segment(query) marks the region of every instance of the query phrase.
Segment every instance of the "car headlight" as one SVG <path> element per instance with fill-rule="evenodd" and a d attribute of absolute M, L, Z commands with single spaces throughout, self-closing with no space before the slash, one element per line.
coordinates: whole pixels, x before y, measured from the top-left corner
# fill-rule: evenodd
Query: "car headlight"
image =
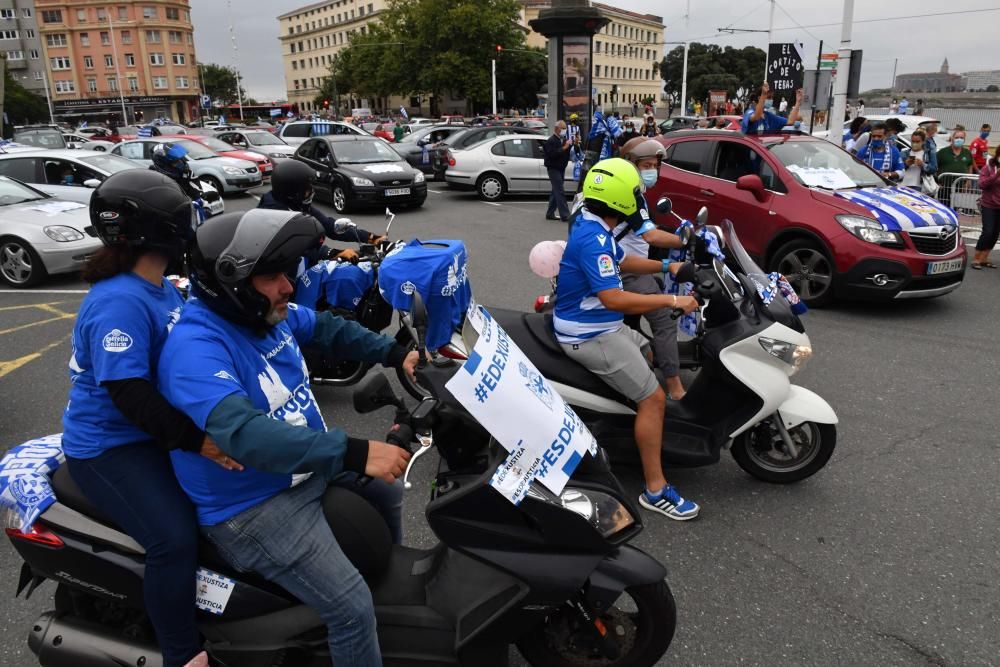
<path fill-rule="evenodd" d="M 861 216 L 845 214 L 835 216 L 836 220 L 846 229 L 863 241 L 881 245 L 903 247 L 902 240 L 898 233 L 886 231 L 880 223 L 873 219 Z"/>
<path fill-rule="evenodd" d="M 584 518 L 605 538 L 612 536 L 634 524 L 636 520 L 631 513 L 622 503 L 612 496 L 605 493 L 589 489 L 583 490 L 573 487 L 566 487 L 558 498 L 537 489 L 533 486 L 529 488 L 528 495 L 536 499 L 552 504 L 556 504 Z"/>
<path fill-rule="evenodd" d="M 268 157 L 272 159 L 283 159 L 288 157 L 290 157 L 283 153 L 268 153 Z"/>
<path fill-rule="evenodd" d="M 45 226 L 42 231 L 51 239 L 58 242 L 68 242 L 81 240 L 85 238 L 84 234 L 72 227 L 60 225 Z"/>
<path fill-rule="evenodd" d="M 425 177 L 422 171 L 417 171 L 414 178 L 414 183 L 421 183 L 425 182 Z"/>
<path fill-rule="evenodd" d="M 352 183 L 356 186 L 366 187 L 370 187 L 374 186 L 374 182 L 369 179 L 361 177 L 351 177 Z"/>
<path fill-rule="evenodd" d="M 764 337 L 758 339 L 761 346 L 766 352 L 779 359 L 791 365 L 796 371 L 802 368 L 812 355 L 812 348 L 807 345 L 798 345 L 785 341 Z"/>
<path fill-rule="evenodd" d="M 225 173 L 232 175 L 241 175 L 245 172 L 241 169 L 236 167 L 229 166 L 225 166 L 223 169 Z"/>

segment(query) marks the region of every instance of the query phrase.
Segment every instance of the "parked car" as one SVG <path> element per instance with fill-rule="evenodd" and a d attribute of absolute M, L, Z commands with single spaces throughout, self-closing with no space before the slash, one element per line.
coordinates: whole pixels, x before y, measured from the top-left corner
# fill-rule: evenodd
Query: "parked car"
<path fill-rule="evenodd" d="M 351 135 L 371 136 L 366 132 L 353 124 L 336 121 L 292 121 L 282 126 L 276 134 L 290 146 L 297 147 L 305 142 L 308 138 L 324 136 Z"/>
<path fill-rule="evenodd" d="M 138 137 L 143 133 L 139 130 L 147 130 L 154 137 L 168 135 L 188 134 L 187 128 L 177 124 L 163 124 L 159 125 L 153 124 L 145 124 L 143 125 L 132 125 L 119 128 L 119 135 L 125 140 Z"/>
<path fill-rule="evenodd" d="M 458 189 L 475 189 L 481 199 L 492 202 L 500 200 L 508 193 L 549 193 L 551 186 L 543 162 L 544 158 L 543 147 L 546 137 L 535 134 L 519 133 L 500 136 L 477 144 L 465 150 L 449 150 L 449 165 L 445 174 L 445 179 L 451 187 Z M 572 175 L 573 163 L 569 162 L 566 171 L 567 177 Z"/>
<path fill-rule="evenodd" d="M 904 125 L 906 129 L 897 136 L 899 148 L 908 148 L 910 138 L 914 130 L 930 122 L 939 122 L 938 131 L 934 138 L 938 149 L 950 145 L 951 132 L 943 127 L 941 123 L 932 117 L 891 114 L 879 114 L 869 115 L 865 114 L 865 118 L 872 123 L 883 122 L 892 118 L 898 118 Z M 812 136 L 829 139 L 829 130 L 822 130 L 812 133 Z M 852 121 L 846 121 L 843 125 L 842 132 L 847 131 Z"/>
<path fill-rule="evenodd" d="M 450 125 L 465 125 L 466 121 L 464 117 L 460 115 L 442 115 L 440 121 L 441 124 Z"/>
<path fill-rule="evenodd" d="M 692 129 L 696 128 L 699 121 L 704 119 L 696 116 L 675 116 L 662 121 L 657 125 L 661 134 L 684 129 Z"/>
<path fill-rule="evenodd" d="M 52 198 L 41 191 L 6 176 L 0 176 L 0 280 L 15 288 L 24 288 L 38 285 L 47 275 L 73 272 L 81 269 L 89 256 L 104 246 L 100 240 L 83 232 L 90 225 L 89 208 L 84 204 Z"/>
<path fill-rule="evenodd" d="M 285 143 L 282 139 L 266 129 L 246 128 L 230 128 L 216 133 L 218 139 L 238 148 L 264 154 L 273 162 L 291 158 L 295 152 L 295 148 Z"/>
<path fill-rule="evenodd" d="M 149 167 L 152 163 L 152 149 L 157 143 L 180 144 L 189 152 L 187 158 L 194 178 L 204 181 L 220 193 L 241 192 L 262 184 L 262 176 L 255 163 L 235 158 L 220 156 L 198 143 L 189 139 L 173 139 L 162 137 L 154 137 L 121 142 L 110 153 L 136 161 Z"/>
<path fill-rule="evenodd" d="M 315 170 L 317 175 L 313 182 L 316 197 L 330 202 L 339 214 L 355 208 L 373 205 L 405 205 L 422 206 L 427 196 L 427 187 L 423 173 L 413 168 L 382 140 L 368 136 L 339 135 L 309 139 L 298 148 L 295 157 Z"/>
<path fill-rule="evenodd" d="M 0 154 L 0 175 L 16 179 L 51 196 L 64 200 L 88 204 L 93 190 L 110 175 L 119 171 L 146 167 L 138 163 L 113 154 L 81 149 L 67 149 L 39 150 Z"/>
<path fill-rule="evenodd" d="M 463 130 L 464 126 L 456 125 L 439 125 L 424 126 L 415 130 L 410 134 L 405 135 L 401 141 L 392 144 L 392 148 L 412 166 L 427 174 L 442 173 L 444 169 L 436 150 L 437 146 L 446 139 Z"/>
<path fill-rule="evenodd" d="M 449 166 L 455 166 L 454 151 L 465 150 L 481 142 L 501 136 L 517 134 L 536 134 L 542 137 L 542 132 L 526 128 L 522 128 L 498 126 L 478 126 L 464 129 L 446 138 L 436 146 L 432 160 L 435 170 L 435 178 L 441 180 Z"/>
<path fill-rule="evenodd" d="M 407 125 L 408 124 L 414 129 L 421 126 L 428 125 L 432 125 L 439 124 L 439 121 L 433 119 L 422 117 L 412 117 L 408 119 Z"/>
<path fill-rule="evenodd" d="M 710 116 L 706 119 L 708 123 L 708 129 L 722 129 L 732 131 L 740 131 L 742 121 L 742 117 L 737 115 L 719 115 L 715 116 Z M 717 128 L 716 125 L 721 118 L 726 124 L 722 128 Z"/>
<path fill-rule="evenodd" d="M 954 210 L 909 188 L 896 186 L 840 148 L 812 136 L 795 133 L 752 135 L 714 130 L 676 131 L 659 138 L 667 151 L 657 184 L 646 193 L 650 202 L 668 194 L 677 213 L 692 220 L 700 207 L 708 207 L 710 225 L 729 218 L 746 248 L 766 270 L 783 273 L 807 303 L 821 306 L 836 297 L 866 299 L 900 299 L 932 297 L 949 293 L 961 286 L 966 268 L 966 252 Z"/>
<path fill-rule="evenodd" d="M 12 137 L 12 141 L 18 144 L 31 146 L 43 149 L 64 149 L 68 147 L 67 143 L 63 136 L 63 131 L 58 126 L 50 125 L 31 125 L 27 126 L 15 126 Z"/>
<path fill-rule="evenodd" d="M 272 162 L 260 152 L 242 149 L 234 146 L 218 138 L 201 135 L 187 135 L 183 137 L 207 147 L 210 150 L 222 156 L 245 160 L 256 164 L 261 174 L 263 183 L 269 182 L 273 168 Z"/>
<path fill-rule="evenodd" d="M 111 130 L 102 126 L 89 126 L 85 127 L 78 127 L 73 133 L 86 136 L 93 140 L 104 140 L 109 141 L 112 134 Z"/>

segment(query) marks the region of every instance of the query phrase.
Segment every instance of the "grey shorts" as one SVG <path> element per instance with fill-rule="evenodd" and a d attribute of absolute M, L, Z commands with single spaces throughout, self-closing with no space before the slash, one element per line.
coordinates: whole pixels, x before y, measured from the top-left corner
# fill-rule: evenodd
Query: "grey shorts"
<path fill-rule="evenodd" d="M 616 331 L 600 335 L 581 343 L 560 343 L 566 354 L 589 370 L 618 392 L 637 403 L 651 396 L 660 386 L 647 360 L 648 340 L 638 332 L 624 325 Z"/>

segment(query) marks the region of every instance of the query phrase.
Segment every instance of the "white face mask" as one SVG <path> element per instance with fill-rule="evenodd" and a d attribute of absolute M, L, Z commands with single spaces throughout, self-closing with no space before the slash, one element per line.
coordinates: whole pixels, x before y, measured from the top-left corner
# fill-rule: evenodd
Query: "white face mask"
<path fill-rule="evenodd" d="M 643 182 L 646 187 L 651 187 L 656 183 L 658 176 L 658 171 L 655 169 L 649 169 L 640 171 L 640 176 Z"/>

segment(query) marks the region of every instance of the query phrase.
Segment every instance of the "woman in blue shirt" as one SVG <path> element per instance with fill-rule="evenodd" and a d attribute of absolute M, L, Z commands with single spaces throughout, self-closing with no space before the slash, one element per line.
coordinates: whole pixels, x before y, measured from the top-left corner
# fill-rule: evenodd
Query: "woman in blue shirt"
<path fill-rule="evenodd" d="M 235 471 L 242 467 L 223 453 L 182 413 L 173 408 L 157 390 L 155 374 L 160 351 L 184 304 L 179 291 L 163 277 L 169 264 L 180 260 L 193 233 L 191 201 L 174 181 L 154 171 L 127 170 L 112 175 L 92 193 L 90 219 L 105 247 L 88 262 L 82 277 L 93 285 L 82 304 L 74 327 L 70 398 L 63 417 L 63 446 L 70 475 L 88 498 L 138 542 L 146 551 L 144 586 L 145 605 L 167 667 L 208 667 L 207 655 L 202 651 L 195 619 L 195 578 L 198 530 L 193 507 L 175 479 L 168 453 L 173 448 L 198 452 Z"/>

